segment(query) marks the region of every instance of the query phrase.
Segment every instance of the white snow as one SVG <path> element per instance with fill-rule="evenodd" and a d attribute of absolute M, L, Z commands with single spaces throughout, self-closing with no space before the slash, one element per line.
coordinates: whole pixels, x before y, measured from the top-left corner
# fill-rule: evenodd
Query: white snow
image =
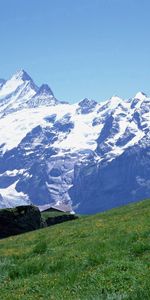
<path fill-rule="evenodd" d="M 138 92 L 135 96 L 134 98 L 141 100 L 145 100 L 147 96 L 145 96 L 147 95 L 141 92 Z"/>
<path fill-rule="evenodd" d="M 81 114 L 77 113 L 78 104 L 60 104 L 55 106 L 34 108 L 26 109 L 12 113 L 0 119 L 0 145 L 5 144 L 1 150 L 4 152 L 13 148 L 17 146 L 26 135 L 29 132 L 35 127 L 39 125 L 43 126 L 52 126 L 52 124 L 45 121 L 45 118 L 54 114 L 56 114 L 56 121 L 63 121 L 63 117 L 67 114 L 71 115 L 70 121 L 74 123 L 74 127 L 69 134 L 57 132 L 58 136 L 58 140 L 52 145 L 59 149 L 59 154 L 63 154 L 63 151 L 76 151 L 84 149 L 89 149 L 93 151 L 97 148 L 97 140 L 104 125 L 104 118 L 107 117 L 107 111 L 112 111 L 115 118 L 118 117 L 119 131 L 115 136 L 109 138 L 109 142 L 114 144 L 112 151 L 117 154 L 121 152 L 115 146 L 115 142 L 123 135 L 129 123 L 134 111 L 130 110 L 130 103 L 123 102 L 123 100 L 118 97 L 113 97 L 106 102 L 108 108 L 106 110 L 106 116 L 103 115 L 103 110 L 97 114 L 98 109 L 97 105 L 95 109 L 92 113 L 86 114 Z M 137 127 L 138 126 L 134 123 L 129 125 L 136 128 L 133 128 L 136 134 L 136 136 L 128 146 L 138 142 L 141 138 L 143 136 Z M 92 123 L 95 118 L 102 120 L 97 126 L 92 126 Z M 34 145 L 39 144 L 41 139 L 37 138 Z M 27 155 L 31 153 L 35 149 L 28 149 Z M 148 122 L 148 114 L 145 114 L 146 118 L 142 120 Z M 123 107 L 124 111 L 123 112 L 121 106 L 117 106 L 121 103 Z M 101 107 L 103 104 L 98 105 Z"/>
<path fill-rule="evenodd" d="M 23 80 L 21 78 L 17 78 L 15 74 L 14 76 L 12 76 L 10 80 L 6 81 L 6 82 L 2 87 L 0 90 L 0 98 L 1 98 L 12 93 L 13 92 L 21 85 L 23 84 Z"/>
<path fill-rule="evenodd" d="M 110 98 L 109 103 L 109 109 L 113 110 L 114 109 L 120 104 L 123 100 L 117 96 L 112 96 L 114 97 Z"/>
<path fill-rule="evenodd" d="M 5 207 L 12 207 L 12 205 L 13 203 L 13 206 L 24 205 L 26 205 L 30 203 L 29 199 L 27 195 L 21 192 L 17 192 L 15 188 L 17 183 L 16 181 L 15 183 L 14 183 L 8 187 L 6 188 L 0 189 L 0 194 L 2 197 L 4 201 L 5 205 Z"/>
<path fill-rule="evenodd" d="M 5 176 L 10 176 L 11 177 L 12 176 L 13 177 L 17 175 L 22 174 L 25 172 L 25 169 L 21 169 L 19 170 L 16 169 L 12 170 L 8 170 L 2 174 L 0 174 L 0 177 Z"/>

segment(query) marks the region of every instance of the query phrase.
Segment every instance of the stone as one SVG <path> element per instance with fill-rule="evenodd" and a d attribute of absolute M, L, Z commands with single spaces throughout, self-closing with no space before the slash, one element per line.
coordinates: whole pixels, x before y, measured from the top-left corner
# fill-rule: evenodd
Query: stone
<path fill-rule="evenodd" d="M 25 206 L 19 206 L 14 208 L 2 209 L 0 211 L 0 238 L 3 238 L 19 234 L 38 229 L 45 227 L 46 225 L 45 221 L 42 219 L 41 214 L 38 208 L 32 205 L 29 205 Z"/>

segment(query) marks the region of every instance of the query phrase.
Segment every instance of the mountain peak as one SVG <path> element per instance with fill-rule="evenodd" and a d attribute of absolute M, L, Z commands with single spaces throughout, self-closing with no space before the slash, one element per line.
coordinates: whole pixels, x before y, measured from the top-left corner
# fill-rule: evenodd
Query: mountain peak
<path fill-rule="evenodd" d="M 115 95 L 114 95 L 108 100 L 110 101 L 114 101 L 112 102 L 116 101 L 117 102 L 122 100 L 119 96 Z"/>
<path fill-rule="evenodd" d="M 122 103 L 123 100 L 119 97 L 114 95 L 115 96 L 113 96 L 108 100 L 108 104 L 110 109 L 114 109 L 121 103 Z"/>
<path fill-rule="evenodd" d="M 82 100 L 78 103 L 79 107 L 78 112 L 83 113 L 81 114 L 86 114 L 92 112 L 95 108 L 97 104 L 97 103 L 96 101 L 91 99 L 86 98 Z"/>
<path fill-rule="evenodd" d="M 12 77 L 13 79 L 27 81 L 32 81 L 32 79 L 29 75 L 24 69 L 21 69 L 17 71 Z"/>
<path fill-rule="evenodd" d="M 54 96 L 54 95 L 51 89 L 48 84 L 42 84 L 40 88 L 39 89 L 37 94 L 39 95 L 44 94 L 52 96 Z"/>
<path fill-rule="evenodd" d="M 134 98 L 136 99 L 143 100 L 148 97 L 147 96 L 144 92 L 138 92 L 135 96 Z"/>
<path fill-rule="evenodd" d="M 97 102 L 96 101 L 92 99 L 85 98 L 83 99 L 79 102 L 79 106 L 92 106 L 93 107 L 97 105 Z"/>

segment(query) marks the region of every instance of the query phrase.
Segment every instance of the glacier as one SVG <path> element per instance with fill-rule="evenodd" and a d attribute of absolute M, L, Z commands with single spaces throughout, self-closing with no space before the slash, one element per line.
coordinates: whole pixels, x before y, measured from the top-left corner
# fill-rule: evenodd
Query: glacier
<path fill-rule="evenodd" d="M 24 204 L 32 203 L 40 207 L 49 205 L 80 213 L 94 213 L 150 197 L 150 98 L 142 92 L 138 92 L 134 97 L 124 100 L 116 95 L 104 102 L 98 102 L 92 99 L 85 98 L 77 103 L 72 104 L 60 101 L 55 97 L 52 90 L 47 84 L 42 84 L 39 88 L 25 70 L 19 70 L 8 80 L 0 79 L 0 207 L 11 207 Z"/>

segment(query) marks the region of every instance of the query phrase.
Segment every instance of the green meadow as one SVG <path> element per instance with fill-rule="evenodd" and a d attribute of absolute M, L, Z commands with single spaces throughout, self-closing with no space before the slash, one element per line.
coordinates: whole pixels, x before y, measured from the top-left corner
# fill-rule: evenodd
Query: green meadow
<path fill-rule="evenodd" d="M 76 220 L 63 223 L 28 233 L 0 240 L 0 300 L 47 300 L 51 299 L 56 300 L 96 300 L 100 299 L 117 300 L 125 299 L 150 300 L 150 200 L 146 200 L 141 202 L 129 205 L 102 213 L 90 216 L 82 216 Z"/>

